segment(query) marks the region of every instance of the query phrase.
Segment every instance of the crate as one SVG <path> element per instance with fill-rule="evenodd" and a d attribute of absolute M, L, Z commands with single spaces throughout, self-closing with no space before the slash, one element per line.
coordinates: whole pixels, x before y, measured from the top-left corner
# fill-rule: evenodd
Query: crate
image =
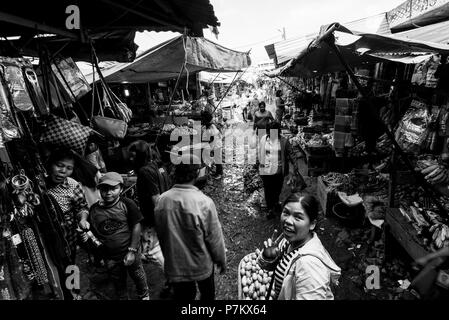
<path fill-rule="evenodd" d="M 388 208 L 386 215 L 386 223 L 391 234 L 397 241 L 405 250 L 411 258 L 415 260 L 429 254 L 429 252 L 424 245 L 417 236 L 416 231 L 408 222 L 403 216 L 397 208 Z"/>
<path fill-rule="evenodd" d="M 395 173 L 395 179 L 397 184 L 415 184 L 417 183 L 415 175 L 411 172 L 409 171 L 405 171 L 397 170 Z"/>
<path fill-rule="evenodd" d="M 330 189 L 323 181 L 321 176 L 319 176 L 317 180 L 317 195 L 318 201 L 319 201 L 323 212 L 326 216 L 332 213 L 332 206 L 338 202 L 338 197 L 335 192 Z"/>

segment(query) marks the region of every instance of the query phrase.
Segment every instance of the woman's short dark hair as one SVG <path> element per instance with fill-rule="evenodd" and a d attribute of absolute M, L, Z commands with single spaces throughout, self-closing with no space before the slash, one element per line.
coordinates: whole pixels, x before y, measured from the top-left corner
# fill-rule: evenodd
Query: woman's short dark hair
<path fill-rule="evenodd" d="M 98 171 L 97 167 L 81 157 L 75 157 L 75 164 L 73 169 L 72 178 L 81 183 L 81 184 L 90 188 L 96 188 L 97 183 L 96 178 Z"/>
<path fill-rule="evenodd" d="M 317 220 L 318 216 L 319 208 L 319 203 L 317 199 L 313 196 L 311 195 L 302 195 L 298 193 L 291 193 L 283 203 L 283 207 L 287 204 L 293 202 L 299 202 L 304 209 L 305 212 L 311 221 L 313 221 Z"/>
<path fill-rule="evenodd" d="M 264 101 L 260 101 L 262 102 L 259 102 L 259 108 L 263 105 L 265 108 L 266 106 L 266 105 Z"/>
<path fill-rule="evenodd" d="M 76 157 L 76 155 L 74 151 L 68 148 L 62 147 L 57 147 L 51 151 L 50 155 L 46 163 L 47 163 L 47 169 L 49 169 L 51 165 L 52 165 L 59 161 L 66 160 L 73 160 L 75 163 Z"/>
<path fill-rule="evenodd" d="M 145 141 L 141 140 L 137 140 L 129 145 L 128 150 L 128 152 L 135 152 L 136 155 L 134 165 L 136 168 L 140 168 L 146 165 L 151 159 L 151 154 L 150 145 Z"/>

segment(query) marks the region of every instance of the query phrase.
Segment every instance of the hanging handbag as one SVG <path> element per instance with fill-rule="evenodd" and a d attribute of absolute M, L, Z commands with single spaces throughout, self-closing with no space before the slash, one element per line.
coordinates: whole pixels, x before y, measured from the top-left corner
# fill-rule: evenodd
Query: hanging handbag
<path fill-rule="evenodd" d="M 91 119 L 91 124 L 94 129 L 104 136 L 113 138 L 118 139 L 123 139 L 127 132 L 127 123 L 122 120 L 104 116 L 104 108 L 102 105 L 102 101 L 99 98 L 99 107 L 100 115 L 92 116 Z M 96 86 L 94 82 L 93 87 L 93 94 L 95 94 L 95 88 Z M 92 112 L 94 108 L 92 104 Z M 104 97 L 106 100 L 106 93 Z M 114 114 L 113 111 L 110 113 Z M 108 101 L 105 102 L 108 103 Z"/>
<path fill-rule="evenodd" d="M 42 133 L 40 140 L 41 142 L 48 143 L 73 149 L 73 150 L 81 155 L 84 155 L 88 139 L 92 132 L 91 128 L 79 124 L 53 115 L 50 115 L 47 119 L 45 128 Z"/>
<path fill-rule="evenodd" d="M 127 124 L 125 121 L 108 117 L 98 115 L 93 117 L 91 121 L 94 128 L 101 134 L 107 137 L 110 137 L 118 139 L 122 139 L 125 137 L 127 130 Z"/>
<path fill-rule="evenodd" d="M 101 71 L 98 65 L 98 60 L 92 45 L 92 65 L 93 69 L 92 96 L 92 105 L 91 126 L 101 134 L 107 137 L 111 137 L 117 139 L 123 139 L 127 132 L 127 119 L 129 122 L 129 119 L 125 118 L 117 107 L 117 105 L 113 99 L 113 94 L 117 100 L 118 99 L 113 93 L 107 85 L 101 73 Z M 100 98 L 99 92 L 96 87 L 95 78 L 95 71 L 94 67 L 99 75 L 101 84 L 103 91 L 103 99 Z M 95 105 L 95 100 L 96 96 L 99 103 L 99 109 L 100 115 L 93 116 Z M 105 114 L 103 105 L 107 107 L 111 114 L 117 118 L 106 117 Z"/>

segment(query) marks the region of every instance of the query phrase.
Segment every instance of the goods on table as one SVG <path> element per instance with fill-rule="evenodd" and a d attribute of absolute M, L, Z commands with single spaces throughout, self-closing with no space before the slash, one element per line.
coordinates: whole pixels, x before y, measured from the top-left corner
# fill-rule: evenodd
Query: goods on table
<path fill-rule="evenodd" d="M 267 300 L 267 293 L 272 277 L 274 276 L 272 271 L 266 271 L 260 268 L 257 262 L 257 255 L 255 252 L 247 255 L 242 259 L 239 265 L 238 270 L 238 282 L 239 290 L 238 288 L 239 296 L 239 300 Z M 273 288 L 270 295 L 272 300 L 274 294 L 274 290 Z"/>
<path fill-rule="evenodd" d="M 384 220 L 385 218 L 387 204 L 387 200 L 386 197 L 383 197 L 373 196 L 370 195 L 363 198 L 363 203 L 365 210 L 367 216 L 372 220 Z"/>
<path fill-rule="evenodd" d="M 449 228 L 436 213 L 423 207 L 419 203 L 415 202 L 410 206 L 401 206 L 399 209 L 400 212 L 415 229 L 423 244 L 432 248 L 430 249 L 437 250 L 443 248 L 441 247 L 449 246 Z"/>
<path fill-rule="evenodd" d="M 343 184 L 345 184 L 349 183 L 349 177 L 348 175 L 334 172 L 330 172 L 327 174 L 322 176 L 322 181 L 329 187 L 334 189 Z"/>
<path fill-rule="evenodd" d="M 426 104 L 417 100 L 413 100 L 410 108 L 402 119 L 396 132 L 396 139 L 400 147 L 405 151 L 411 153 L 419 153 L 428 135 L 429 113 Z"/>
<path fill-rule="evenodd" d="M 198 132 L 194 129 L 189 127 L 183 126 L 181 127 L 177 127 L 171 132 L 175 135 L 180 135 L 178 136 L 187 135 L 196 135 L 197 133 Z"/>
<path fill-rule="evenodd" d="M 436 160 L 418 160 L 416 167 L 417 169 L 421 169 L 421 172 L 424 176 L 426 180 L 430 183 L 434 185 L 443 183 L 447 183 L 449 180 L 449 174 L 447 170 L 444 166 L 439 164 Z"/>

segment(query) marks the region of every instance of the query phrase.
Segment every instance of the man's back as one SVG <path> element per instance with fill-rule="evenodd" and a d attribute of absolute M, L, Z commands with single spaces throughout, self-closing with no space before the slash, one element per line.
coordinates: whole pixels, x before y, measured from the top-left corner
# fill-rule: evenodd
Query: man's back
<path fill-rule="evenodd" d="M 178 282 L 183 281 L 197 281 L 205 279 L 211 275 L 214 262 L 225 261 L 224 242 L 221 227 L 213 201 L 192 185 L 175 185 L 173 188 L 161 195 L 155 211 L 156 228 L 165 259 L 165 271 L 170 281 Z"/>

